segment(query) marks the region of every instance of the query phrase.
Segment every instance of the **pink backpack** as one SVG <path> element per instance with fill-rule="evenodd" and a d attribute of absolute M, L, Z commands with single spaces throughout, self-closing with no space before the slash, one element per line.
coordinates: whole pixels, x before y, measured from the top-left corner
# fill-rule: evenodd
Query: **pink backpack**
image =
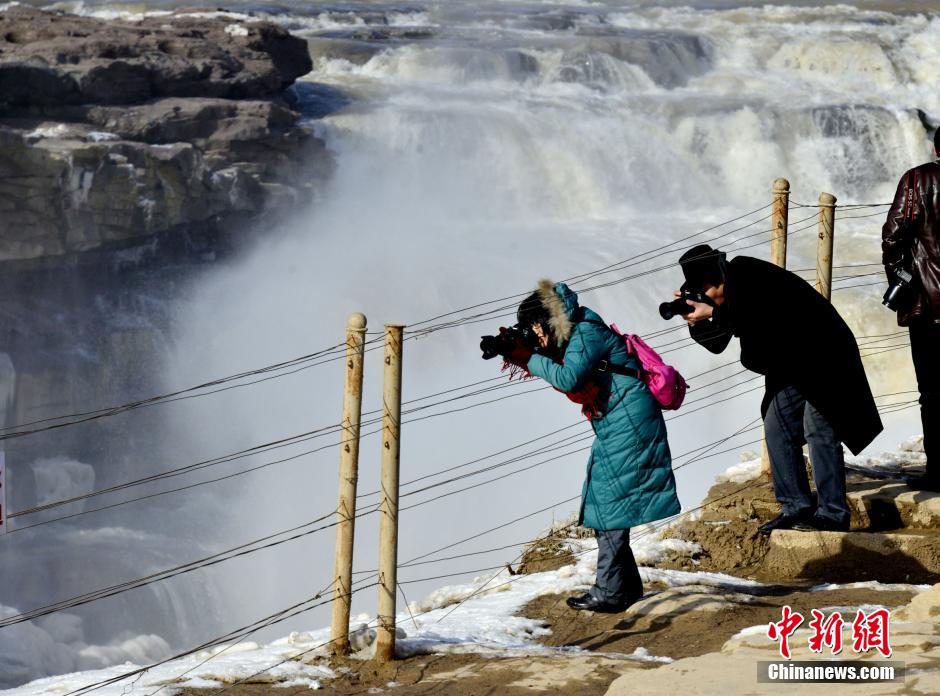
<path fill-rule="evenodd" d="M 665 363 L 656 351 L 650 347 L 637 335 L 621 333 L 615 324 L 611 324 L 610 328 L 619 336 L 623 338 L 628 353 L 637 357 L 641 365 L 641 373 L 640 378 L 648 387 L 663 410 L 675 410 L 681 406 L 687 391 L 687 383 L 680 373 L 673 367 Z"/>

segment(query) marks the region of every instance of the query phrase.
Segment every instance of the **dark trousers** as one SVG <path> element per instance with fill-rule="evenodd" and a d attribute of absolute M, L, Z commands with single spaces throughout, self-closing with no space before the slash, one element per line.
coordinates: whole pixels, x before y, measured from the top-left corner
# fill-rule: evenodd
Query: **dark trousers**
<path fill-rule="evenodd" d="M 596 532 L 598 544 L 598 556 L 596 581 L 590 592 L 595 599 L 612 603 L 623 603 L 630 602 L 642 596 L 643 592 L 642 582 L 629 541 L 630 529 L 616 529 Z"/>
<path fill-rule="evenodd" d="M 842 445 L 828 422 L 794 387 L 787 387 L 776 394 L 770 404 L 764 421 L 766 441 L 770 458 L 775 497 L 781 505 L 783 514 L 800 514 L 816 506 L 817 514 L 844 524 L 849 520 L 850 514 L 846 499 L 844 456 Z M 818 499 L 813 498 L 809 485 L 802 449 L 803 443 L 808 443 Z"/>
<path fill-rule="evenodd" d="M 911 350 L 920 397 L 921 413 L 924 437 L 924 446 L 927 457 L 927 476 L 940 481 L 940 453 L 931 453 L 932 441 L 940 432 L 940 325 L 922 320 L 913 322 L 910 327 Z"/>

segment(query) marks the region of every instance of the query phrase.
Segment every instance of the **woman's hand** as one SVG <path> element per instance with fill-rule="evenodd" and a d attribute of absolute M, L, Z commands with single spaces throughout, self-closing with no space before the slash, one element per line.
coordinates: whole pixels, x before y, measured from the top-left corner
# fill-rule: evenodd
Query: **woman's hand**
<path fill-rule="evenodd" d="M 524 344 L 521 336 L 517 336 L 512 348 L 504 353 L 503 358 L 508 362 L 523 368 L 527 367 L 529 360 L 534 352 Z"/>

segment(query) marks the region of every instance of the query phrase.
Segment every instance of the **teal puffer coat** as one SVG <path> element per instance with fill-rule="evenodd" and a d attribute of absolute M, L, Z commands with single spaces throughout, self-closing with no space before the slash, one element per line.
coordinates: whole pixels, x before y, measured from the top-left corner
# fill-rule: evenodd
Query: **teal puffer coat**
<path fill-rule="evenodd" d="M 598 530 L 626 529 L 678 514 L 680 510 L 672 468 L 666 428 L 661 409 L 646 385 L 634 377 L 595 372 L 595 368 L 601 360 L 638 369 L 638 360 L 627 353 L 623 339 L 605 326 L 598 315 L 588 308 L 579 308 L 576 294 L 561 282 L 550 287 L 551 302 L 542 301 L 550 313 L 555 313 L 550 325 L 564 350 L 563 365 L 536 353 L 526 365 L 530 373 L 541 378 L 562 392 L 571 393 L 581 389 L 588 380 L 593 380 L 610 396 L 602 413 L 591 420 L 595 435 L 583 485 L 579 524 Z"/>

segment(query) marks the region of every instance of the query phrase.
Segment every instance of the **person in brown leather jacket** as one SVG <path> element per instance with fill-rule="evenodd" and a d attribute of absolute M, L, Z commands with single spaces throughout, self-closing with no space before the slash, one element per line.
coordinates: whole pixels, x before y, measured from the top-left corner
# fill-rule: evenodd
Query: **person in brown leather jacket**
<path fill-rule="evenodd" d="M 940 417 L 940 128 L 934 136 L 934 153 L 939 160 L 911 169 L 902 177 L 882 231 L 883 262 L 890 282 L 895 280 L 898 268 L 906 270 L 913 276 L 913 291 L 898 311 L 898 324 L 909 328 L 912 354 L 919 391 L 927 465 L 925 477 L 908 480 L 909 485 L 929 490 L 940 491 Z"/>

